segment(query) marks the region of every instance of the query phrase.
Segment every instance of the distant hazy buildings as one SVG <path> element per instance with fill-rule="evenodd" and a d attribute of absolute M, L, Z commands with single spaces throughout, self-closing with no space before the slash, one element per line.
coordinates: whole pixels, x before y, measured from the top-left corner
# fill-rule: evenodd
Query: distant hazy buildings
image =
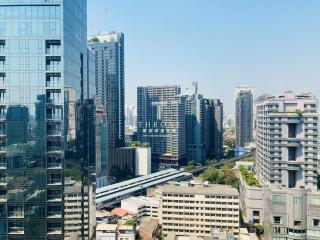
<path fill-rule="evenodd" d="M 254 91 L 253 87 L 249 86 L 238 86 L 235 91 L 235 113 L 236 135 L 236 146 L 240 146 L 243 147 L 247 144 L 253 141 L 253 101 Z"/>
<path fill-rule="evenodd" d="M 185 161 L 186 156 L 185 111 L 185 98 L 180 96 L 181 90 L 179 86 L 173 85 L 165 85 L 163 86 L 158 86 L 138 87 L 137 92 L 137 125 L 138 141 L 145 143 L 149 143 L 152 150 L 153 166 L 156 168 L 176 167 L 183 164 Z"/>
<path fill-rule="evenodd" d="M 186 107 L 185 105 L 186 119 L 186 157 L 187 161 L 191 161 L 202 162 L 206 159 L 206 153 L 205 130 L 206 132 L 205 125 L 205 101 L 202 95 L 199 95 L 198 90 L 198 83 L 194 82 L 191 90 L 189 88 L 187 94 L 184 96 L 186 97 L 185 101 Z"/>
<path fill-rule="evenodd" d="M 259 98 L 257 105 L 257 139 L 256 143 L 257 153 L 257 172 L 261 180 L 267 184 L 278 184 L 290 188 L 306 188 L 317 189 L 317 168 L 319 163 L 318 156 L 318 123 L 317 100 L 310 94 L 294 94 L 290 91 L 278 96 L 272 96 L 266 95 Z"/>
<path fill-rule="evenodd" d="M 137 126 L 137 107 L 133 105 L 126 105 L 125 108 L 125 118 L 126 128 L 127 126 L 130 127 L 131 129 L 135 129 Z"/>
<path fill-rule="evenodd" d="M 223 158 L 223 131 L 224 133 L 223 126 L 223 103 L 218 99 L 205 99 L 205 130 L 204 130 L 206 145 L 206 154 L 208 159 L 214 159 L 219 160 Z"/>

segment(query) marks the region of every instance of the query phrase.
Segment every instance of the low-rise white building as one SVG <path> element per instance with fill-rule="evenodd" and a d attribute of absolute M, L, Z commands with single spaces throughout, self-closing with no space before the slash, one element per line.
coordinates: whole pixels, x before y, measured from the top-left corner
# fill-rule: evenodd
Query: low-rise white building
<path fill-rule="evenodd" d="M 240 206 L 242 213 L 242 217 L 245 223 L 249 224 L 263 224 L 263 212 L 264 214 L 263 208 L 264 204 L 263 197 L 263 189 L 262 187 L 254 186 L 249 186 L 243 178 L 241 174 L 240 175 L 240 188 L 239 186 L 240 194 Z"/>
<path fill-rule="evenodd" d="M 212 229 L 221 229 L 225 231 L 230 231 L 237 235 L 239 231 L 239 194 L 236 188 L 225 185 L 191 186 L 179 186 L 173 185 L 171 186 L 165 186 L 158 189 L 160 196 L 160 222 L 162 225 L 163 235 L 166 236 L 171 233 L 174 233 L 178 236 L 182 236 L 211 237 L 211 233 Z"/>
<path fill-rule="evenodd" d="M 98 223 L 96 229 L 96 240 L 118 240 L 117 233 L 117 226 L 116 224 L 112 224 Z"/>
<path fill-rule="evenodd" d="M 151 174 L 151 148 L 149 147 L 137 147 L 135 153 L 136 151 L 135 162 L 135 175 L 138 176 L 145 176 Z"/>
<path fill-rule="evenodd" d="M 123 225 L 118 228 L 118 240 L 135 240 L 135 228 L 132 226 Z"/>
<path fill-rule="evenodd" d="M 158 218 L 159 216 L 159 202 L 157 199 L 148 197 L 140 196 L 138 197 L 132 197 L 125 199 L 121 201 L 121 208 L 133 213 L 137 215 L 138 218 L 149 217 L 154 218 Z"/>

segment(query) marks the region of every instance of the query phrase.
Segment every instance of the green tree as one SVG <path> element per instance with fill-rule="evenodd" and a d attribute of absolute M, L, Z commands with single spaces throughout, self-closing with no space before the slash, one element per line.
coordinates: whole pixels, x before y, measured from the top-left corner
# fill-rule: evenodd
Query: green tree
<path fill-rule="evenodd" d="M 101 41 L 96 37 L 94 37 L 90 39 L 89 42 L 92 43 L 98 43 Z"/>
<path fill-rule="evenodd" d="M 264 226 L 259 224 L 254 224 L 254 228 L 256 232 L 257 235 L 260 236 L 264 234 Z"/>
<path fill-rule="evenodd" d="M 196 166 L 194 165 L 188 165 L 183 169 L 187 172 L 190 172 L 196 168 Z"/>
<path fill-rule="evenodd" d="M 222 172 L 218 170 L 213 167 L 209 167 L 204 173 L 199 176 L 205 181 L 208 181 L 209 183 L 216 184 L 220 184 L 224 183 L 224 176 Z"/>
<path fill-rule="evenodd" d="M 212 160 L 207 160 L 205 163 L 206 166 L 208 166 L 216 164 L 217 161 L 214 159 Z"/>
<path fill-rule="evenodd" d="M 231 138 L 228 138 L 224 140 L 224 145 L 228 146 L 229 148 L 234 149 L 235 147 L 235 139 Z"/>
<path fill-rule="evenodd" d="M 259 187 L 260 186 L 259 183 L 258 179 L 256 177 L 254 172 L 250 171 L 247 169 L 246 169 L 242 164 L 239 168 L 241 175 L 245 181 L 248 186 L 255 186 Z"/>
<path fill-rule="evenodd" d="M 124 225 L 129 226 L 134 226 L 134 228 L 137 224 L 136 220 L 132 219 L 127 220 L 124 224 Z"/>

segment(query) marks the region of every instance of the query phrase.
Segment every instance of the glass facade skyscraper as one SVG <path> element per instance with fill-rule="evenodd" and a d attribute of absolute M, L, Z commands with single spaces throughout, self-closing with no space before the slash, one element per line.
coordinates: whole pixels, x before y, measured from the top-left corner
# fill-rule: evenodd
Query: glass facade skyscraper
<path fill-rule="evenodd" d="M 218 99 L 206 99 L 205 108 L 205 133 L 207 158 L 210 159 L 221 160 L 223 157 L 223 103 Z"/>
<path fill-rule="evenodd" d="M 253 104 L 253 100 L 254 90 L 252 86 L 240 86 L 236 88 L 235 93 L 235 108 L 236 138 L 236 142 L 235 140 L 236 147 L 243 147 L 253 141 L 253 129 L 254 129 L 253 125 L 254 121 Z"/>
<path fill-rule="evenodd" d="M 0 0 L 0 239 L 26 239 L 33 240 L 48 239 L 52 240 L 63 239 L 64 199 L 64 176 L 75 177 L 74 171 L 81 169 L 80 175 L 84 184 L 89 184 L 89 171 L 84 171 L 89 161 L 84 155 L 82 150 L 85 143 L 83 129 L 83 105 L 85 98 L 88 98 L 90 90 L 87 67 L 87 37 L 86 0 Z"/>
<path fill-rule="evenodd" d="M 128 153 L 130 150 L 123 148 L 125 144 L 125 90 L 124 86 L 125 82 L 124 53 L 124 33 L 110 32 L 112 33 L 100 33 L 90 39 L 89 46 L 95 54 L 96 72 L 95 82 L 96 84 L 96 103 L 99 108 L 97 113 L 101 126 L 96 126 L 103 129 L 96 129 L 102 134 L 101 139 L 97 139 L 98 148 L 102 150 L 107 149 L 107 153 L 102 151 L 97 152 L 100 158 L 101 168 L 98 177 L 103 179 L 105 173 L 119 180 L 123 177 L 134 174 L 131 170 L 129 175 L 125 169 L 131 168 L 133 164 L 131 156 L 133 149 Z M 104 110 L 106 115 L 104 118 L 102 110 Z M 104 122 L 106 119 L 106 130 Z M 103 138 L 106 134 L 107 139 Z"/>
<path fill-rule="evenodd" d="M 138 141 L 149 144 L 152 150 L 152 167 L 154 171 L 167 168 L 183 166 L 186 162 L 186 124 L 185 97 L 181 95 L 181 90 L 180 86 L 174 85 L 164 85 L 158 86 L 137 87 L 137 127 Z"/>

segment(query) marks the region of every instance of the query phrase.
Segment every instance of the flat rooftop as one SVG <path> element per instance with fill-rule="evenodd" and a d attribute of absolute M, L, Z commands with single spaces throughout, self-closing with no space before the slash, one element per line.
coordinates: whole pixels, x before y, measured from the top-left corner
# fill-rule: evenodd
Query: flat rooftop
<path fill-rule="evenodd" d="M 159 200 L 158 202 L 155 198 L 146 197 L 144 196 L 139 196 L 137 197 L 132 197 L 122 200 L 122 202 L 124 202 L 136 205 L 157 205 L 159 204 Z"/>
<path fill-rule="evenodd" d="M 117 225 L 115 224 L 110 224 L 98 223 L 96 229 L 96 231 L 111 231 L 116 232 L 117 230 Z"/>
<path fill-rule="evenodd" d="M 208 195 L 220 195 L 235 196 L 239 196 L 239 193 L 237 189 L 230 187 L 232 186 L 213 184 L 215 185 L 211 185 L 204 187 L 198 187 L 186 186 L 166 186 L 159 188 L 161 189 L 163 193 L 186 194 Z"/>

